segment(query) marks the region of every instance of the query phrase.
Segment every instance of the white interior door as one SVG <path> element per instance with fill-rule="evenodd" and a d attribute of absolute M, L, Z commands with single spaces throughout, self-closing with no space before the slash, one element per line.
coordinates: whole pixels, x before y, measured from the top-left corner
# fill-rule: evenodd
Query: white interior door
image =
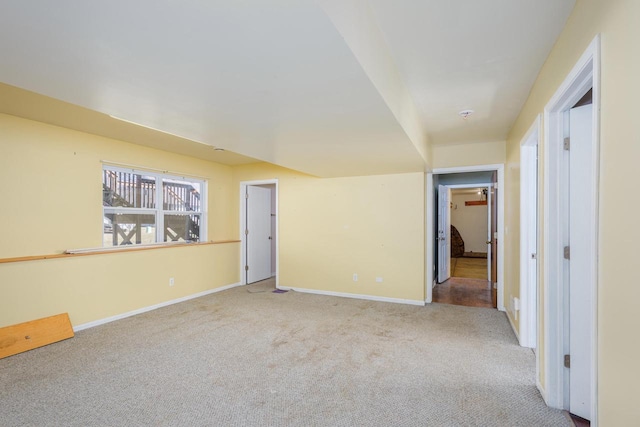
<path fill-rule="evenodd" d="M 491 282 L 491 276 L 492 272 L 491 268 L 492 262 L 492 255 L 497 255 L 492 253 L 492 238 L 493 240 L 492 231 L 492 215 L 496 213 L 492 211 L 492 188 L 487 188 L 487 237 L 486 241 L 487 247 L 487 280 Z"/>
<path fill-rule="evenodd" d="M 451 197 L 451 189 L 446 186 L 440 185 L 438 192 L 438 283 L 442 283 L 451 277 L 450 269 L 451 256 L 451 211 L 450 207 Z"/>
<path fill-rule="evenodd" d="M 569 334 L 570 361 L 569 376 L 569 402 L 570 412 L 588 420 L 591 420 L 591 333 L 592 305 L 590 297 L 590 284 L 595 278 L 591 277 L 589 265 L 590 241 L 591 232 L 588 214 L 591 210 L 590 201 L 590 188 L 583 183 L 590 182 L 593 171 L 590 162 L 591 156 L 592 104 L 570 109 L 569 192 L 569 251 L 568 255 L 569 261 Z"/>
<path fill-rule="evenodd" d="M 246 282 L 247 284 L 266 279 L 271 277 L 271 189 L 249 185 L 247 188 L 246 211 Z"/>
<path fill-rule="evenodd" d="M 520 276 L 520 293 L 522 302 L 520 323 L 521 327 L 520 336 L 520 345 L 535 349 L 537 345 L 538 276 L 538 191 L 537 132 L 535 132 L 521 147 L 520 214 L 521 218 L 520 239 L 520 263 L 521 267 Z"/>

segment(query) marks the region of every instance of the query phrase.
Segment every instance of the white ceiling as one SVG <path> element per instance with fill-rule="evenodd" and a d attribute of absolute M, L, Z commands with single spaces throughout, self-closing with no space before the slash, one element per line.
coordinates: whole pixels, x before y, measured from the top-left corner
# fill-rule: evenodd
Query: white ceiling
<path fill-rule="evenodd" d="M 505 140 L 526 99 L 539 71 L 575 4 L 575 0 L 461 0 L 453 1 L 431 0 L 369 0 L 376 19 L 389 45 L 397 67 L 422 115 L 432 143 L 488 142 Z M 476 113 L 463 121 L 457 113 L 470 108 Z"/>
<path fill-rule="evenodd" d="M 335 4 L 369 9 L 360 16 L 373 20 L 383 37 L 373 41 L 394 60 L 383 64 L 401 77 L 402 83 L 391 88 L 382 86 L 375 61 L 367 61 L 362 43 L 355 43 L 336 23 L 336 14 L 314 0 L 181 0 L 152 0 L 93 2 L 77 0 L 34 0 L 4 4 L 0 20 L 0 82 L 50 97 L 105 115 L 114 116 L 190 140 L 241 154 L 235 162 L 247 162 L 246 156 L 320 176 L 346 176 L 421 171 L 425 168 L 415 130 L 423 128 L 434 143 L 504 140 L 523 103 L 537 73 L 570 12 L 575 0 L 496 0 L 451 2 L 438 0 L 346 0 Z M 403 117 L 389 90 L 401 90 L 404 84 L 419 114 L 420 127 Z M 461 108 L 475 108 L 477 114 L 465 122 L 455 115 Z M 180 152 L 180 143 L 173 141 L 170 150 Z M 0 110 L 29 117 L 28 111 L 17 112 Z M 60 120 L 64 126 L 75 127 L 69 120 Z"/>

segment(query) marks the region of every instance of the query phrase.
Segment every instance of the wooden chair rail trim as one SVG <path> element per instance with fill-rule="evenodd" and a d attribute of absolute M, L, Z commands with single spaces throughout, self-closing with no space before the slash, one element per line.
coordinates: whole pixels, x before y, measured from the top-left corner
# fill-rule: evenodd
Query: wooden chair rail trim
<path fill-rule="evenodd" d="M 29 256 L 8 258 L 0 258 L 0 264 L 5 263 L 9 263 L 50 259 L 67 258 L 72 258 L 84 256 L 100 255 L 109 254 L 129 252 L 134 252 L 151 250 L 188 247 L 207 245 L 212 245 L 232 243 L 240 243 L 240 240 L 223 240 L 221 241 L 213 241 L 192 243 L 176 244 L 141 247 L 139 248 L 133 247 L 129 249 L 113 250 L 98 250 L 90 252 L 74 253 L 73 254 L 67 253 Z"/>

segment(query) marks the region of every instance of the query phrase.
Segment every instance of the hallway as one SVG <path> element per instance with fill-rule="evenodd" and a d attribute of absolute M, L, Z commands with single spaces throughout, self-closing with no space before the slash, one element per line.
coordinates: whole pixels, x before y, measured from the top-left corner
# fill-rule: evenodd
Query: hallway
<path fill-rule="evenodd" d="M 492 289 L 489 281 L 480 279 L 474 279 L 453 277 L 448 280 L 436 286 L 433 290 L 433 303 L 439 303 L 473 307 L 477 307 L 494 308 L 492 300 Z"/>
<path fill-rule="evenodd" d="M 451 258 L 451 265 L 452 277 L 442 283 L 436 285 L 433 291 L 433 302 L 439 303 L 472 307 L 476 307 L 495 308 L 492 295 L 492 287 L 490 281 L 486 280 L 487 274 L 487 262 L 486 258 L 470 258 L 463 257 L 459 258 Z"/>

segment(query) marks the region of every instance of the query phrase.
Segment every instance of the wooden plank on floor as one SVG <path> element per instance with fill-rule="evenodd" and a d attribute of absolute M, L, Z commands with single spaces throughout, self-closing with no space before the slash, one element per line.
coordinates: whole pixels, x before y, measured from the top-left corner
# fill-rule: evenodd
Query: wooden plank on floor
<path fill-rule="evenodd" d="M 73 337 L 74 334 L 69 317 L 67 313 L 57 315 L 1 328 L 0 329 L 0 359 L 60 341 Z"/>

